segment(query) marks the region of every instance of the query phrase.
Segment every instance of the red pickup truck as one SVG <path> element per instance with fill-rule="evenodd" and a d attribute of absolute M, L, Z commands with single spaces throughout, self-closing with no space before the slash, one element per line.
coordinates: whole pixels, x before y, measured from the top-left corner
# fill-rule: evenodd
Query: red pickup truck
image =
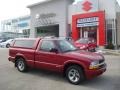
<path fill-rule="evenodd" d="M 70 83 L 74 84 L 78 84 L 84 80 L 86 79 L 90 79 L 92 78 L 100 75 L 106 71 L 106 65 L 104 57 L 102 55 L 85 51 L 82 51 L 74 47 L 71 43 L 66 40 L 58 38 L 26 38 L 22 39 L 15 39 L 10 48 L 9 49 L 9 61 L 11 61 L 15 63 L 15 67 L 21 72 L 25 72 L 28 68 L 37 68 L 49 70 L 61 73 L 66 76 L 66 77 Z"/>

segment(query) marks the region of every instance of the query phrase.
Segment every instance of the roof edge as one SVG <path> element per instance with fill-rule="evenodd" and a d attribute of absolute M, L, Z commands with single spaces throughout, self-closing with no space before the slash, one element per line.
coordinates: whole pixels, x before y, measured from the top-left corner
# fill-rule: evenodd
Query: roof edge
<path fill-rule="evenodd" d="M 34 6 L 35 6 L 48 2 L 53 1 L 51 0 L 47 0 L 39 2 L 26 6 L 28 7 L 26 8 L 30 8 Z"/>

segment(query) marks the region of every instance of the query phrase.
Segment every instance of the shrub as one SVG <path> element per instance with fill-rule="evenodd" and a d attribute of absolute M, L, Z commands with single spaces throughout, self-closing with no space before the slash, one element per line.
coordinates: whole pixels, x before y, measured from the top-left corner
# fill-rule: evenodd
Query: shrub
<path fill-rule="evenodd" d="M 114 49 L 114 45 L 111 43 L 109 43 L 106 47 L 106 49 Z"/>

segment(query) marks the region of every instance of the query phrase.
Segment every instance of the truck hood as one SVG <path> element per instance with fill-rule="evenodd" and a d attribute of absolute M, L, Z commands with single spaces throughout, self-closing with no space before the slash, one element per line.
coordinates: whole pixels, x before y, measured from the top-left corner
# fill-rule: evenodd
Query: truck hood
<path fill-rule="evenodd" d="M 68 52 L 65 54 L 69 57 L 79 60 L 83 59 L 84 60 L 88 60 L 92 61 L 95 60 L 99 60 L 103 59 L 103 56 L 100 54 L 86 51 L 79 50 L 79 51 Z"/>

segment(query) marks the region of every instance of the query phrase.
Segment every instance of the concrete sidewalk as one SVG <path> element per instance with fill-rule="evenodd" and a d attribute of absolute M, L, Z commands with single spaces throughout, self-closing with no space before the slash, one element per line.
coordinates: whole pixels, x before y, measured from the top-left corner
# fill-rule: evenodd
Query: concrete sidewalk
<path fill-rule="evenodd" d="M 119 55 L 120 57 L 120 50 L 116 50 L 104 49 L 99 49 L 98 48 L 97 53 L 108 54 L 109 55 L 110 54 L 115 55 Z"/>

